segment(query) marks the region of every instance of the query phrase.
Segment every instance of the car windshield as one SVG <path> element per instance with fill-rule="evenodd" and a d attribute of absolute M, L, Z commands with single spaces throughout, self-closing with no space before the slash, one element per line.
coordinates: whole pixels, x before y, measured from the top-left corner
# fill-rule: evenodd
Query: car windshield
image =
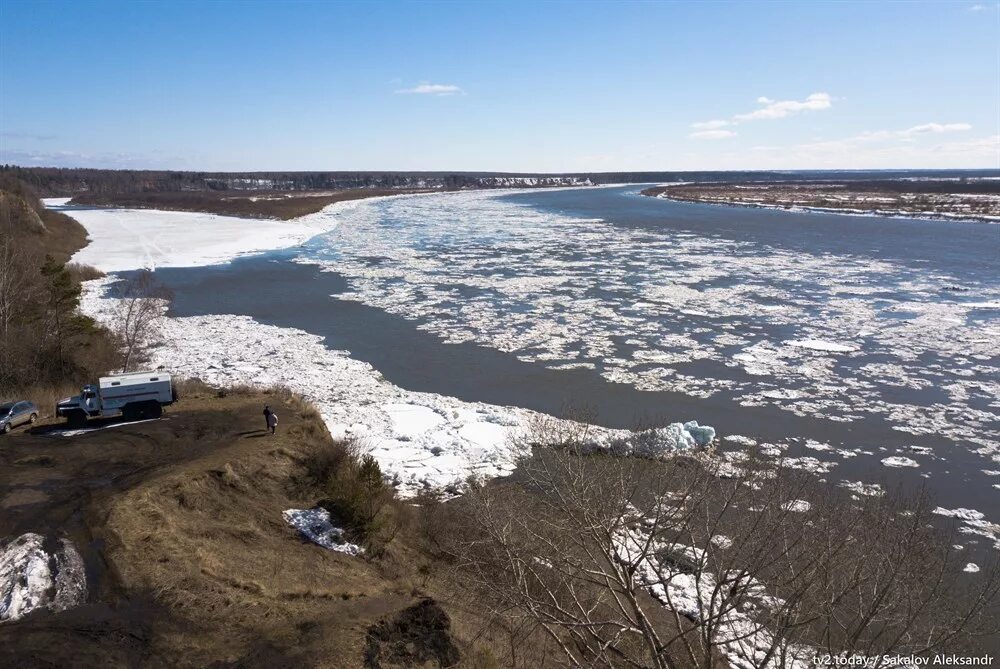
<path fill-rule="evenodd" d="M 7 404 L 0 405 L 0 415 L 4 415 L 10 412 L 15 404 L 9 403 Z"/>

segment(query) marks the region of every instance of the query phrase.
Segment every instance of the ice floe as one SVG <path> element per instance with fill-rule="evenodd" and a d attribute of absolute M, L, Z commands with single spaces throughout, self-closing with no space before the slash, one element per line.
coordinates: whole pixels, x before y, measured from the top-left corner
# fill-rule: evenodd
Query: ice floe
<path fill-rule="evenodd" d="M 783 510 L 801 513 L 809 511 L 811 508 L 810 502 L 803 500 L 793 500 L 782 506 Z"/>
<path fill-rule="evenodd" d="M 35 533 L 26 533 L 0 545 L 0 621 L 16 620 L 33 611 L 42 608 L 59 611 L 79 605 L 86 599 L 87 585 L 83 560 L 71 542 L 66 538 L 54 539 L 47 543 L 43 536 Z"/>
<path fill-rule="evenodd" d="M 985 515 L 981 512 L 976 510 L 963 508 L 951 509 L 951 510 L 940 507 L 936 507 L 933 513 L 947 517 L 951 517 L 967 521 L 978 521 L 984 519 Z"/>
<path fill-rule="evenodd" d="M 736 669 L 759 669 L 764 650 L 775 646 L 780 649 L 764 667 L 770 669 L 809 669 L 816 651 L 808 646 L 788 643 L 776 638 L 757 621 L 757 616 L 780 604 L 780 600 L 769 594 L 764 585 L 742 574 L 731 572 L 726 575 L 745 592 L 740 606 L 725 606 L 720 599 L 715 576 L 704 568 L 706 557 L 703 550 L 678 544 L 658 544 L 638 522 L 635 527 L 622 529 L 615 538 L 613 549 L 618 559 L 634 568 L 634 579 L 662 604 L 693 620 L 713 620 L 713 640 L 730 665 Z M 690 570 L 683 565 L 693 565 Z"/>
<path fill-rule="evenodd" d="M 919 467 L 919 463 L 912 459 L 904 456 L 891 456 L 882 459 L 881 461 L 884 466 L 888 467 L 897 468 L 912 467 L 914 468 Z"/>
<path fill-rule="evenodd" d="M 885 492 L 881 485 L 877 483 L 866 483 L 859 481 L 851 481 L 841 480 L 838 485 L 850 491 L 856 495 L 865 496 L 883 496 Z"/>
<path fill-rule="evenodd" d="M 803 340 L 792 340 L 785 342 L 787 345 L 799 348 L 803 348 L 817 351 L 839 353 L 843 353 L 852 352 L 858 350 L 856 347 L 848 345 L 825 341 L 817 339 L 805 339 Z"/>
<path fill-rule="evenodd" d="M 988 380 L 996 376 L 996 320 L 972 322 L 969 315 L 980 305 L 995 302 L 997 286 L 968 285 L 963 293 L 942 293 L 940 285 L 961 283 L 957 278 L 862 255 L 813 254 L 666 228 L 648 230 L 536 208 L 495 192 L 464 192 L 365 203 L 343 215 L 343 225 L 306 244 L 298 260 L 318 263 L 349 278 L 351 290 L 341 296 L 411 318 L 446 342 L 476 342 L 555 369 L 590 368 L 610 381 L 628 383 L 641 390 L 674 390 L 700 398 L 723 393 L 748 406 L 773 405 L 796 414 L 847 422 L 874 415 L 903 432 L 944 437 L 984 447 L 998 444 L 998 405 L 970 408 L 971 400 L 991 401 L 998 393 Z M 948 378 L 947 397 L 930 405 L 901 397 L 896 388 L 920 390 L 938 386 Z M 682 368 L 701 361 L 742 371 L 744 375 L 685 373 Z"/>

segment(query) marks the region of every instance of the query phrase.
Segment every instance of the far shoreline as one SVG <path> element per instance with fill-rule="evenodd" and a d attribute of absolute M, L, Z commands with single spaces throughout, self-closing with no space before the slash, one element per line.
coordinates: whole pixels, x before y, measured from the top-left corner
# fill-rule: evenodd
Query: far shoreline
<path fill-rule="evenodd" d="M 109 208 L 140 209 L 210 214 L 233 217 L 288 221 L 319 212 L 331 204 L 349 201 L 396 195 L 411 195 L 446 192 L 442 189 L 426 188 L 374 188 L 370 189 L 347 189 L 339 191 L 169 191 L 165 192 L 102 194 L 82 193 L 72 197 L 67 204 Z"/>
<path fill-rule="evenodd" d="M 642 190 L 640 195 L 676 202 L 792 212 L 841 215 L 845 216 L 889 218 L 983 224 L 1000 224 L 1000 196 L 998 194 L 997 215 L 968 215 L 939 211 L 868 208 L 853 206 L 821 206 L 804 204 L 792 201 L 782 201 L 779 196 L 770 201 L 750 201 L 740 198 L 736 192 L 737 188 L 746 188 L 746 184 L 726 183 L 687 183 L 656 186 Z M 763 186 L 779 186 L 784 184 L 766 184 Z M 836 185 L 850 187 L 844 183 Z M 857 202 L 848 202 L 844 204 L 857 204 Z"/>

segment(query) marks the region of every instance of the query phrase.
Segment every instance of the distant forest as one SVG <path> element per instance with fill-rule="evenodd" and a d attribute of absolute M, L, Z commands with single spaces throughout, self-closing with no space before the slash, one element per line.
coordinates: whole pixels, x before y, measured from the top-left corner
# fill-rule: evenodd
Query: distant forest
<path fill-rule="evenodd" d="M 906 177 L 968 179 L 1000 175 L 998 170 L 868 171 L 745 171 L 564 173 L 560 174 L 469 172 L 236 172 L 231 173 L 178 171 L 118 170 L 74 168 L 35 168 L 1 165 L 0 175 L 13 177 L 28 185 L 41 196 L 70 196 L 81 193 L 110 194 L 204 191 L 311 191 L 315 190 L 423 188 L 458 189 L 632 183 L 656 183 L 676 181 L 721 182 L 797 181 L 835 180 L 839 181 L 882 180 Z"/>

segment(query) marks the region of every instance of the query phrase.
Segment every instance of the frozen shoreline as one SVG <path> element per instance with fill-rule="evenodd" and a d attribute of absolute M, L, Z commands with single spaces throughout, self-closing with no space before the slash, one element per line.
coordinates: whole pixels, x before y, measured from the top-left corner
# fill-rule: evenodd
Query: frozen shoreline
<path fill-rule="evenodd" d="M 289 221 L 223 216 L 214 214 L 150 209 L 104 208 L 82 208 L 68 205 L 70 198 L 47 198 L 42 200 L 46 207 L 66 213 L 86 228 L 89 243 L 72 257 L 72 262 L 90 265 L 106 273 L 162 267 L 190 267 L 223 264 L 240 257 L 296 246 L 317 235 L 335 229 L 342 213 L 358 206 L 366 200 L 347 200 L 331 204 L 318 212 Z M 393 195 L 368 198 L 381 199 L 405 196 Z"/>

